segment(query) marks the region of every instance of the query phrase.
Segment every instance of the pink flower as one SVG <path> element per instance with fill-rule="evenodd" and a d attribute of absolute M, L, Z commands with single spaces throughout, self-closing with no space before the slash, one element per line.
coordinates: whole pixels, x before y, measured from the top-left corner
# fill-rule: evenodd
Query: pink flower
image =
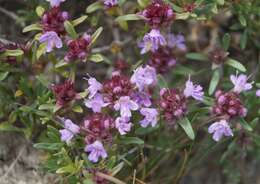
<path fill-rule="evenodd" d="M 151 96 L 151 95 L 145 92 L 142 92 L 136 91 L 131 94 L 131 98 L 140 106 L 143 106 L 148 107 L 152 105 L 151 98 L 150 100 Z"/>
<path fill-rule="evenodd" d="M 154 52 L 159 49 L 160 46 L 164 46 L 166 45 L 166 41 L 162 34 L 161 36 L 161 34 L 160 31 L 156 29 L 152 29 L 150 32 L 150 33 L 145 34 L 145 36 L 143 38 L 142 42 L 140 42 L 139 47 L 142 48 L 141 53 L 142 54 L 144 54 L 150 51 Z"/>
<path fill-rule="evenodd" d="M 64 119 L 64 129 L 63 129 L 59 131 L 61 135 L 61 140 L 66 142 L 68 144 L 75 135 L 79 133 L 80 129 L 80 127 L 72 122 L 70 119 L 66 119 L 65 121 Z"/>
<path fill-rule="evenodd" d="M 124 135 L 128 132 L 130 132 L 132 124 L 133 123 L 129 122 L 130 118 L 128 117 L 118 117 L 115 121 L 115 126 L 118 130 L 120 134 L 120 135 Z"/>
<path fill-rule="evenodd" d="M 99 141 L 98 140 L 96 141 L 95 142 L 91 144 L 86 146 L 85 149 L 86 152 L 89 152 L 89 154 L 88 158 L 90 161 L 95 163 L 98 162 L 98 161 L 100 157 L 104 159 L 108 156 L 106 151 L 103 146 L 103 144 Z"/>
<path fill-rule="evenodd" d="M 247 81 L 248 79 L 246 75 L 242 74 L 238 75 L 240 76 L 231 75 L 230 78 L 230 79 L 234 86 L 233 91 L 237 93 L 241 93 L 241 92 L 250 90 L 252 87 L 252 83 L 254 82 L 248 83 Z"/>
<path fill-rule="evenodd" d="M 233 133 L 231 129 L 226 120 L 221 120 L 221 121 L 213 123 L 208 129 L 208 132 L 211 134 L 213 134 L 213 139 L 218 142 L 223 136 L 233 136 Z"/>
<path fill-rule="evenodd" d="M 51 52 L 55 47 L 58 48 L 62 48 L 62 44 L 63 45 L 61 40 L 57 34 L 57 33 L 53 31 L 49 31 L 47 32 L 46 32 L 42 35 L 41 36 L 39 40 L 42 43 L 46 42 L 44 43 L 48 44 L 46 46 L 46 52 Z"/>
<path fill-rule="evenodd" d="M 85 106 L 89 108 L 92 108 L 93 112 L 98 113 L 96 112 L 101 112 L 102 108 L 107 106 L 108 104 L 109 106 L 109 103 L 105 103 L 103 99 L 103 96 L 101 94 L 97 93 L 93 98 L 85 101 Z"/>
<path fill-rule="evenodd" d="M 109 8 L 117 5 L 118 4 L 118 0 L 104 0 L 104 5 Z"/>
<path fill-rule="evenodd" d="M 154 108 L 142 108 L 140 111 L 140 112 L 145 118 L 141 121 L 140 122 L 141 126 L 145 128 L 146 127 L 147 127 L 150 123 L 153 128 L 157 123 L 158 119 L 158 111 Z"/>
<path fill-rule="evenodd" d="M 51 6 L 53 7 L 57 7 L 63 2 L 65 2 L 65 0 L 48 0 L 46 1 L 50 2 Z"/>
<path fill-rule="evenodd" d="M 260 90 L 259 88 L 256 92 L 256 96 L 259 97 L 260 97 Z"/>
<path fill-rule="evenodd" d="M 204 92 L 202 90 L 204 89 L 199 85 L 194 85 L 192 81 L 190 81 L 190 79 L 186 82 L 186 86 L 184 90 L 184 94 L 186 98 L 190 97 L 190 96 L 197 100 L 201 101 L 203 100 Z"/>
<path fill-rule="evenodd" d="M 89 97 L 90 99 L 94 97 L 97 93 L 99 91 L 102 89 L 102 84 L 97 81 L 96 79 L 91 77 L 91 78 L 88 79 L 88 83 L 89 87 L 87 89 L 89 93 Z"/>
<path fill-rule="evenodd" d="M 144 90 L 147 87 L 151 85 L 156 84 L 157 81 L 156 70 L 152 67 L 148 65 L 144 67 L 141 66 L 136 69 L 130 80 L 132 82 L 130 83 L 136 84 L 136 85 L 140 91 Z"/>
<path fill-rule="evenodd" d="M 186 50 L 185 40 L 184 36 L 180 34 L 176 35 L 172 34 L 168 34 L 166 38 L 167 39 L 167 43 L 168 47 L 173 48 L 175 47 L 181 50 Z"/>
<path fill-rule="evenodd" d="M 121 117 L 131 117 L 132 113 L 131 115 L 131 110 L 136 111 L 134 110 L 138 110 L 139 107 L 137 103 L 132 100 L 131 100 L 129 96 L 122 96 L 124 97 L 120 97 L 118 101 L 117 100 L 114 106 L 114 109 L 118 111 L 120 110 L 120 113 Z"/>

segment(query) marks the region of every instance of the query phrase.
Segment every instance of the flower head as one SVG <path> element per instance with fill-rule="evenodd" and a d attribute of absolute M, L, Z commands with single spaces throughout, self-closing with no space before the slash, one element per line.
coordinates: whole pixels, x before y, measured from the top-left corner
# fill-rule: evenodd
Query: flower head
<path fill-rule="evenodd" d="M 145 88 L 150 86 L 151 85 L 155 84 L 157 81 L 156 70 L 152 67 L 148 65 L 144 67 L 141 66 L 137 68 L 134 72 L 134 73 L 131 78 L 131 83 L 135 84 L 138 88 L 141 91 L 145 89 Z"/>
<path fill-rule="evenodd" d="M 175 89 L 170 89 L 163 88 L 160 92 L 160 96 L 159 105 L 162 110 L 164 117 L 168 122 L 173 122 L 174 124 L 175 120 L 176 120 L 180 118 L 185 114 L 187 110 L 186 99 L 185 97 L 179 90 Z"/>
<path fill-rule="evenodd" d="M 180 34 L 176 35 L 172 34 L 168 34 L 166 38 L 167 39 L 167 43 L 168 47 L 173 48 L 175 47 L 181 50 L 186 50 L 185 40 L 184 36 Z"/>
<path fill-rule="evenodd" d="M 146 18 L 146 22 L 151 26 L 154 28 L 158 28 L 163 25 L 168 25 L 170 21 L 172 21 L 175 17 L 175 15 L 170 5 L 166 4 L 161 0 L 153 0 L 152 3 L 147 6 L 141 14 Z"/>
<path fill-rule="evenodd" d="M 131 115 L 131 110 L 133 111 L 138 110 L 139 107 L 137 103 L 132 100 L 131 100 L 129 96 L 122 96 L 124 97 L 120 97 L 118 101 L 115 103 L 114 108 L 114 109 L 118 111 L 120 110 L 120 113 L 121 117 L 131 117 L 132 113 Z"/>
<path fill-rule="evenodd" d="M 226 120 L 221 120 L 221 121 L 213 123 L 208 129 L 208 132 L 211 134 L 213 134 L 213 139 L 218 142 L 223 136 L 233 136 L 233 133 L 231 129 Z"/>
<path fill-rule="evenodd" d="M 69 40 L 67 43 L 69 50 L 66 55 L 65 58 L 65 60 L 70 61 L 68 60 L 73 60 L 78 59 L 83 61 L 86 60 L 86 56 L 87 58 L 89 48 L 88 47 L 91 41 L 91 36 L 85 33 L 81 38 L 78 38 L 74 40 Z"/>
<path fill-rule="evenodd" d="M 115 121 L 115 126 L 118 130 L 120 134 L 120 135 L 124 135 L 131 130 L 132 123 L 128 121 L 131 119 L 128 117 L 118 117 Z"/>
<path fill-rule="evenodd" d="M 42 43 L 47 43 L 46 48 L 46 52 L 51 52 L 55 47 L 57 48 L 61 48 L 62 46 L 62 42 L 60 38 L 57 34 L 57 33 L 53 31 L 48 31 L 50 32 L 46 32 L 40 37 L 39 41 Z"/>
<path fill-rule="evenodd" d="M 106 151 L 103 146 L 103 144 L 99 141 L 98 140 L 93 143 L 89 145 L 88 144 L 85 148 L 85 151 L 89 153 L 88 159 L 92 162 L 96 163 L 96 161 L 97 163 L 100 157 L 104 159 L 108 156 Z"/>
<path fill-rule="evenodd" d="M 96 140 L 100 140 L 108 142 L 111 142 L 112 138 L 111 132 L 110 132 L 114 127 L 114 123 L 113 119 L 109 116 L 101 113 L 94 113 L 86 118 L 84 121 L 83 126 L 83 130 L 85 130 L 88 132 L 85 138 L 86 143 L 90 144 L 96 141 Z"/>
<path fill-rule="evenodd" d="M 109 8 L 117 5 L 118 4 L 118 0 L 104 0 L 104 5 Z"/>
<path fill-rule="evenodd" d="M 96 80 L 96 79 L 92 77 L 88 79 L 88 83 L 89 87 L 87 89 L 89 93 L 89 99 L 93 98 L 102 88 L 103 87 L 101 83 Z"/>
<path fill-rule="evenodd" d="M 60 106 L 64 106 L 65 105 L 69 102 L 75 99 L 76 97 L 76 93 L 74 89 L 74 84 L 71 80 L 67 80 L 62 84 L 54 85 L 52 88 L 54 92 L 56 99 L 56 104 Z"/>
<path fill-rule="evenodd" d="M 235 75 L 231 75 L 230 78 L 230 79 L 234 86 L 233 91 L 237 93 L 241 93 L 241 92 L 250 90 L 252 87 L 252 83 L 254 82 L 249 83 L 247 82 L 248 78 L 246 75 L 242 74 L 238 75 L 239 76 Z"/>
<path fill-rule="evenodd" d="M 215 114 L 219 116 L 225 116 L 227 119 L 235 117 L 245 117 L 247 113 L 247 109 L 244 107 L 240 99 L 238 94 L 232 91 L 226 92 L 224 92 L 220 90 L 218 90 L 217 92 L 216 90 L 215 97 L 216 97 L 215 104 L 212 109 L 212 112 Z"/>
<path fill-rule="evenodd" d="M 142 108 L 140 111 L 140 112 L 144 117 L 144 119 L 140 121 L 140 123 L 142 127 L 146 127 L 150 124 L 153 128 L 157 123 L 158 119 L 158 113 L 157 109 L 153 108 Z"/>
<path fill-rule="evenodd" d="M 48 0 L 46 1 L 50 2 L 51 6 L 53 7 L 57 7 L 63 2 L 65 2 L 65 0 Z"/>
<path fill-rule="evenodd" d="M 92 112 L 98 113 L 96 112 L 101 112 L 102 108 L 107 106 L 108 104 L 109 106 L 109 103 L 105 103 L 103 99 L 103 96 L 101 94 L 97 93 L 93 98 L 85 101 L 85 106 L 92 109 L 94 111 Z"/>
<path fill-rule="evenodd" d="M 166 41 L 162 34 L 161 36 L 161 34 L 160 31 L 156 29 L 153 29 L 149 32 L 151 33 L 146 33 L 139 45 L 140 48 L 142 48 L 141 53 L 142 54 L 144 54 L 150 51 L 154 52 L 159 49 L 160 46 L 164 46 L 166 45 Z"/>
<path fill-rule="evenodd" d="M 217 48 L 219 47 L 215 48 L 210 52 L 209 53 L 209 60 L 213 62 L 214 64 L 219 65 L 224 63 L 225 61 L 226 63 L 227 57 L 229 53 L 224 50 L 221 48 Z"/>
<path fill-rule="evenodd" d="M 64 34 L 66 33 L 64 25 L 64 23 L 67 19 L 68 21 L 69 16 L 68 12 L 64 11 L 61 11 L 59 7 L 54 7 L 47 11 L 45 12 L 42 17 L 41 24 L 44 32 L 52 31 L 56 32 L 59 36 Z"/>
<path fill-rule="evenodd" d="M 186 85 L 185 89 L 184 90 L 184 94 L 186 98 L 191 96 L 192 97 L 197 100 L 202 101 L 203 99 L 204 92 L 202 90 L 204 89 L 199 85 L 194 85 L 192 81 L 190 81 L 190 79 L 186 82 L 185 86 Z"/>
<path fill-rule="evenodd" d="M 176 59 L 174 57 L 173 53 L 170 51 L 173 50 L 168 47 L 162 47 L 164 48 L 159 48 L 157 51 L 152 53 L 151 56 L 151 57 L 148 63 L 151 66 L 155 68 L 157 73 L 159 73 L 163 74 L 171 70 L 176 64 Z"/>
<path fill-rule="evenodd" d="M 64 129 L 63 129 L 59 131 L 61 135 L 61 140 L 66 142 L 68 144 L 75 135 L 79 133 L 80 129 L 80 127 L 72 122 L 70 119 L 65 119 L 63 123 L 64 123 Z"/>

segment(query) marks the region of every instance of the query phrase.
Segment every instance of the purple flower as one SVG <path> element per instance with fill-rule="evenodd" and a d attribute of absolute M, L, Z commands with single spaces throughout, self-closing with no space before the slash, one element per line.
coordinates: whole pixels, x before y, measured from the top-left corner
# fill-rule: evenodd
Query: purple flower
<path fill-rule="evenodd" d="M 150 123 L 153 128 L 157 123 L 158 119 L 158 111 L 154 108 L 142 108 L 140 111 L 140 112 L 145 118 L 141 121 L 140 122 L 141 126 L 145 128 L 146 127 L 147 127 Z"/>
<path fill-rule="evenodd" d="M 104 5 L 109 8 L 117 5 L 118 4 L 118 0 L 104 0 Z"/>
<path fill-rule="evenodd" d="M 203 100 L 204 92 L 202 90 L 204 89 L 199 85 L 194 85 L 192 81 L 190 81 L 190 78 L 186 83 L 185 89 L 184 90 L 184 94 L 186 98 L 190 97 L 190 96 L 197 100 L 201 101 Z"/>
<path fill-rule="evenodd" d="M 136 111 L 134 110 L 138 110 L 139 107 L 137 103 L 132 100 L 131 100 L 129 96 L 122 96 L 124 97 L 120 97 L 118 101 L 117 100 L 114 106 L 114 109 L 118 111 L 120 110 L 120 113 L 121 117 L 131 117 L 131 110 Z"/>
<path fill-rule="evenodd" d="M 154 52 L 159 49 L 159 46 L 163 46 L 166 45 L 166 41 L 162 34 L 161 36 L 161 34 L 160 31 L 156 29 L 152 29 L 150 32 L 150 33 L 145 34 L 145 36 L 143 38 L 142 42 L 140 42 L 139 47 L 142 48 L 141 53 L 141 54 L 148 53 L 146 52 L 150 51 Z"/>
<path fill-rule="evenodd" d="M 129 122 L 130 118 L 128 117 L 118 117 L 115 121 L 115 126 L 118 130 L 120 134 L 120 135 L 124 135 L 128 132 L 130 132 L 132 124 L 133 123 Z"/>
<path fill-rule="evenodd" d="M 90 161 L 95 163 L 98 162 L 100 156 L 101 157 L 104 159 L 107 157 L 107 153 L 103 146 L 103 145 L 100 141 L 96 140 L 95 142 L 91 144 L 86 146 L 85 149 L 86 152 L 90 152 L 89 156 L 88 157 L 88 158 Z"/>
<path fill-rule="evenodd" d="M 64 119 L 64 129 L 63 129 L 59 131 L 61 135 L 61 140 L 66 142 L 68 144 L 74 136 L 75 135 L 79 133 L 80 129 L 80 127 L 72 122 L 70 119 L 66 119 L 65 121 Z"/>
<path fill-rule="evenodd" d="M 260 97 L 260 90 L 259 88 L 256 92 L 256 96 L 259 97 Z"/>
<path fill-rule="evenodd" d="M 218 142 L 223 136 L 233 136 L 233 133 L 231 129 L 226 120 L 221 120 L 221 121 L 213 123 L 208 129 L 208 132 L 211 134 L 213 134 L 213 139 Z"/>
<path fill-rule="evenodd" d="M 241 92 L 250 90 L 252 87 L 252 83 L 254 82 L 248 83 L 247 81 L 248 79 L 246 75 L 242 74 L 238 75 L 240 76 L 235 75 L 231 75 L 230 78 L 230 79 L 234 86 L 233 91 L 237 93 L 240 93 Z"/>
<path fill-rule="evenodd" d="M 183 35 L 179 34 L 175 36 L 174 34 L 168 34 L 166 38 L 167 40 L 167 45 L 171 48 L 176 47 L 181 50 L 186 50 L 185 39 Z"/>
<path fill-rule="evenodd" d="M 137 68 L 134 72 L 134 73 L 131 78 L 130 82 L 135 84 L 141 92 L 144 88 L 154 84 L 157 82 L 156 70 L 152 67 L 148 65 L 144 67 L 141 66 Z"/>
<path fill-rule="evenodd" d="M 53 7 L 57 7 L 61 4 L 60 3 L 65 2 L 65 0 L 48 0 L 46 1 L 50 2 L 51 6 Z"/>
<path fill-rule="evenodd" d="M 90 99 L 94 97 L 98 91 L 100 91 L 102 88 L 102 84 L 97 81 L 96 79 L 91 77 L 91 78 L 88 79 L 88 83 L 89 87 L 87 89 L 89 93 L 89 97 Z"/>
<path fill-rule="evenodd" d="M 55 48 L 61 48 L 63 44 L 62 43 L 61 39 L 59 37 L 56 32 L 52 31 L 47 31 L 49 32 L 46 32 L 42 35 L 41 36 L 39 40 L 42 43 L 46 42 L 47 43 L 46 50 L 48 52 L 50 52 L 54 49 L 53 48 L 57 47 Z"/>
<path fill-rule="evenodd" d="M 103 96 L 101 94 L 97 93 L 94 97 L 90 99 L 85 101 L 85 106 L 89 108 L 92 108 L 93 112 L 98 113 L 96 112 L 101 112 L 102 108 L 107 106 L 108 104 L 109 106 L 109 103 L 105 103 L 103 99 Z"/>
<path fill-rule="evenodd" d="M 150 107 L 152 104 L 151 100 L 150 99 L 151 96 L 148 94 L 149 93 L 136 91 L 132 93 L 131 98 L 140 106 Z"/>

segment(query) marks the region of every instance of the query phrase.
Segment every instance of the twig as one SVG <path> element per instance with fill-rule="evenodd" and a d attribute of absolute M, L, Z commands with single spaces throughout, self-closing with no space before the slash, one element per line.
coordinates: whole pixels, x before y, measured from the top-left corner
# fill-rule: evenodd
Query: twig
<path fill-rule="evenodd" d="M 7 171 L 0 179 L 1 181 L 5 181 L 4 180 L 10 173 L 13 169 L 16 164 L 23 153 L 25 151 L 26 145 L 24 145 L 20 151 L 16 158 L 9 167 Z"/>
<path fill-rule="evenodd" d="M 105 179 L 116 184 L 126 184 L 126 183 L 112 176 L 99 172 L 97 172 L 96 175 Z"/>

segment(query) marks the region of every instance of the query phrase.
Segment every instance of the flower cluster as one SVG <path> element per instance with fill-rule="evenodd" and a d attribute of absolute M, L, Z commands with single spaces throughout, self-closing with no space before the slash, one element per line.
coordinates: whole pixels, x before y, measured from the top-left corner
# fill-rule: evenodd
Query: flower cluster
<path fill-rule="evenodd" d="M 252 83 L 254 82 L 249 83 L 247 82 L 248 78 L 246 75 L 242 74 L 238 75 L 231 75 L 230 78 L 231 82 L 233 83 L 234 87 L 231 91 L 225 92 L 221 90 L 216 91 L 215 96 L 215 103 L 213 107 L 212 108 L 212 113 L 214 114 L 221 119 L 220 122 L 216 122 L 211 125 L 208 129 L 209 133 L 213 133 L 213 138 L 215 141 L 219 141 L 222 137 L 223 136 L 233 136 L 233 134 L 228 122 L 226 121 L 239 117 L 245 117 L 247 114 L 247 108 L 243 105 L 239 96 L 241 92 L 250 90 L 252 87 Z"/>
<path fill-rule="evenodd" d="M 85 33 L 82 37 L 74 40 L 69 40 L 67 43 L 69 50 L 66 55 L 65 58 L 67 61 L 75 59 L 84 60 L 86 59 L 88 52 L 88 47 L 91 41 L 91 36 Z"/>

